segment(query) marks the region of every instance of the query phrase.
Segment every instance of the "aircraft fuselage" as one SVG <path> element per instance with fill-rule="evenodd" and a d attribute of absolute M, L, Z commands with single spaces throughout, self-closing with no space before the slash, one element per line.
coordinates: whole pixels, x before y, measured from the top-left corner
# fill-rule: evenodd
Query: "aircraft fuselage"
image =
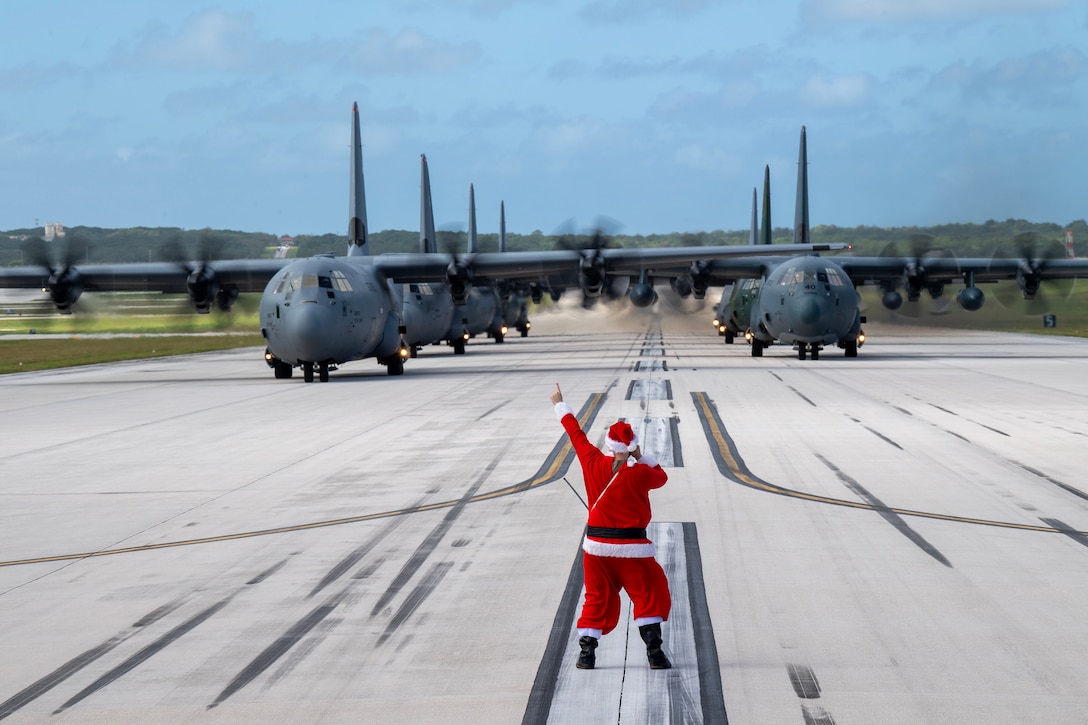
<path fill-rule="evenodd" d="M 292 365 L 332 365 L 368 357 L 394 356 L 399 346 L 399 317 L 386 280 L 366 263 L 366 258 L 319 256 L 293 262 L 271 278 L 262 295 L 260 305 L 261 328 L 270 354 L 284 363 Z"/>
<path fill-rule="evenodd" d="M 417 347 L 443 341 L 448 339 L 455 308 L 447 286 L 438 282 L 426 284 L 422 283 L 406 285 L 404 293 L 403 318 L 406 331 L 405 341 L 409 346 Z"/>
<path fill-rule="evenodd" d="M 756 338 L 767 344 L 777 340 L 788 344 L 827 345 L 845 345 L 855 340 L 860 332 L 859 297 L 849 277 L 839 265 L 827 259 L 816 256 L 793 257 L 772 270 L 760 286 L 751 311 L 750 327 Z"/>

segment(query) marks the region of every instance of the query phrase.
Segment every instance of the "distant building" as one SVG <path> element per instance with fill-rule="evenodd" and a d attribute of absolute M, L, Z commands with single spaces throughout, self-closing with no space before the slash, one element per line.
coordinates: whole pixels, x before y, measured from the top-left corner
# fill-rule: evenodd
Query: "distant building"
<path fill-rule="evenodd" d="M 287 235 L 284 235 L 279 238 L 279 242 L 281 246 L 294 246 L 295 242 L 294 238 Z"/>
<path fill-rule="evenodd" d="M 51 241 L 57 237 L 63 237 L 66 235 L 62 222 L 57 222 L 53 223 L 46 223 L 44 226 L 44 239 L 47 241 Z"/>

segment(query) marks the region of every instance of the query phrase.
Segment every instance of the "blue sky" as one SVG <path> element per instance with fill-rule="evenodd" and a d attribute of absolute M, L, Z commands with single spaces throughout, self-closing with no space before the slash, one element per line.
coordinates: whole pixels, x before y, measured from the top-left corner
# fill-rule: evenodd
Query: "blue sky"
<path fill-rule="evenodd" d="M 287 234 L 346 232 L 351 103 L 360 103 L 370 228 L 418 229 L 419 154 L 428 156 L 439 228 L 466 228 L 469 183 L 474 183 L 480 231 L 497 230 L 499 201 L 505 200 L 508 229 L 521 233 L 590 227 L 602 216 L 631 234 L 747 228 L 752 190 L 770 163 L 775 225 L 791 226 L 799 129 L 807 125 L 813 224 L 904 226 L 1014 218 L 1065 223 L 1088 216 L 1088 44 L 1088 6 L 1078 0 L 351 0 L 182 2 L 158 0 L 46 0 L 4 4 L 0 57 L 0 230 L 59 220 L 68 226 L 220 228 Z"/>

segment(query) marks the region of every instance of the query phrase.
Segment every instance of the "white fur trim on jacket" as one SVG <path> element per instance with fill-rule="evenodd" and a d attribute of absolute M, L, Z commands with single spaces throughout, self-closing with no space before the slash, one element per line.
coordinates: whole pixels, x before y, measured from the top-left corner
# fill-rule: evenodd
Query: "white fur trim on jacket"
<path fill-rule="evenodd" d="M 583 550 L 587 553 L 597 556 L 615 558 L 653 558 L 656 554 L 656 549 L 653 543 L 622 544 L 614 543 L 607 543 L 593 540 L 586 536 L 583 543 Z"/>
<path fill-rule="evenodd" d="M 574 414 L 572 408 L 565 402 L 556 403 L 554 408 L 557 420 L 561 421 L 566 414 Z"/>

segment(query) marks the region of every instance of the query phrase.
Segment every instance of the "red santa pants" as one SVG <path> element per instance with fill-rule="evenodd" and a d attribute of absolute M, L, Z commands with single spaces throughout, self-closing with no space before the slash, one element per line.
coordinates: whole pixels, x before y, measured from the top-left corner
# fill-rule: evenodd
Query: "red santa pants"
<path fill-rule="evenodd" d="M 586 592 L 581 615 L 577 623 L 578 629 L 600 629 L 605 635 L 617 626 L 620 614 L 620 590 L 625 589 L 632 602 L 634 618 L 657 617 L 667 620 L 671 607 L 671 599 L 666 574 L 654 557 L 634 558 L 602 557 L 583 552 L 584 575 Z"/>

